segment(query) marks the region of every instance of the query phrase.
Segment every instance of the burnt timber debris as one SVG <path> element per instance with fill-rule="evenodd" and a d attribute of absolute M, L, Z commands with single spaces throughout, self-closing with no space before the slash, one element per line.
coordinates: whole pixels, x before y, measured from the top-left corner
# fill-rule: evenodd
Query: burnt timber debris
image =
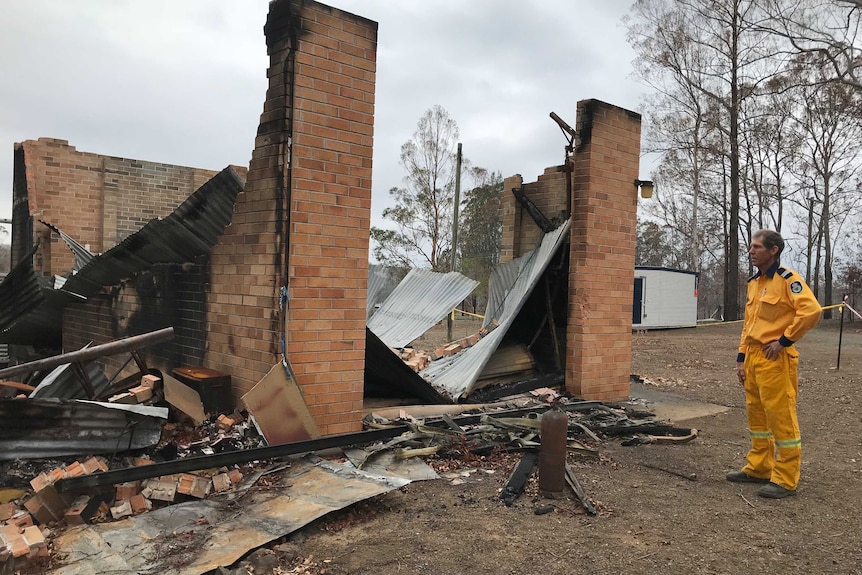
<path fill-rule="evenodd" d="M 106 535 L 123 524 L 112 527 L 114 521 L 128 516 L 140 525 L 144 515 L 154 513 L 152 522 L 171 506 L 220 506 L 221 497 L 233 498 L 268 474 L 285 478 L 311 466 L 344 466 L 357 471 L 374 468 L 375 478 L 398 473 L 399 463 L 422 457 L 431 463 L 508 451 L 524 452 L 501 492 L 501 504 L 513 508 L 532 482 L 541 444 L 540 417 L 549 408 L 546 402 L 533 396 L 522 396 L 495 404 L 463 406 L 466 412 L 416 418 L 409 414 L 412 408 L 396 408 L 398 417 L 384 417 L 371 412 L 365 417 L 366 431 L 321 437 L 277 445 L 268 445 L 244 412 L 209 414 L 202 424 L 182 423 L 183 415 L 169 404 L 170 421 L 162 420 L 156 442 L 142 449 L 119 448 L 119 452 L 76 460 L 33 475 L 22 497 L 8 505 L 9 522 L 20 527 L 21 540 L 30 523 L 38 529 L 51 526 L 41 543 L 27 547 L 27 553 L 16 537 L 0 540 L 12 561 L 32 560 L 49 555 L 49 545 L 72 557 L 79 553 L 78 538 L 63 530 L 64 525 L 94 526 Z M 628 438 L 640 435 L 677 438 L 691 436 L 692 430 L 657 423 L 649 418 L 631 419 L 623 409 L 597 402 L 558 398 L 568 420 L 568 457 L 597 457 L 601 442 L 617 437 Z M 574 501 L 590 516 L 600 514 L 568 464 L 565 477 Z M 350 446 L 364 446 L 364 450 L 351 450 L 351 458 L 329 454 L 336 461 L 294 460 L 302 454 L 344 449 Z M 272 533 L 250 541 L 249 545 L 218 557 L 219 564 L 228 565 L 249 550 L 278 536 Z M 384 491 L 416 480 L 437 478 L 431 469 L 393 478 Z M 346 474 L 344 481 L 369 481 L 351 472 L 338 470 L 332 478 Z M 293 529 L 288 508 L 283 529 Z M 208 562 L 209 551 L 201 551 L 197 561 Z M 315 488 L 309 487 L 308 497 L 314 497 Z M 558 500 L 546 511 L 550 512 L 560 504 Z M 210 536 L 221 538 L 216 527 Z M 212 512 L 199 508 L 202 516 Z M 543 397 L 553 397 L 551 389 Z M 29 464 L 34 473 L 40 468 Z M 19 399 L 8 403 L 35 400 Z M 113 406 L 128 409 L 138 406 Z"/>

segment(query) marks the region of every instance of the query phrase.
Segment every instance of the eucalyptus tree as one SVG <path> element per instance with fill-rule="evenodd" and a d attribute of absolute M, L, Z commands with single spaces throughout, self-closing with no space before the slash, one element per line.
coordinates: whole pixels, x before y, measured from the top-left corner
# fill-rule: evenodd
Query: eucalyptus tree
<path fill-rule="evenodd" d="M 372 227 L 370 236 L 375 243 L 373 253 L 380 263 L 401 268 L 427 266 L 434 270 L 448 269 L 450 262 L 441 256 L 451 250 L 457 150 L 459 130 L 456 122 L 442 106 L 435 105 L 424 113 L 419 120 L 413 136 L 401 146 L 400 161 L 406 172 L 403 187 L 392 187 L 389 194 L 395 204 L 383 210 L 382 217 L 392 223 L 395 229 Z M 468 171 L 469 163 L 464 161 L 461 168 Z"/>
<path fill-rule="evenodd" d="M 804 134 L 801 167 L 810 177 L 811 187 L 804 190 L 802 207 L 810 210 L 810 221 L 818 222 L 813 246 L 815 253 L 813 287 L 819 287 L 819 270 L 822 262 L 824 290 L 823 305 L 831 305 L 832 298 L 835 243 L 848 217 L 856 213 L 862 199 L 858 187 L 858 179 L 862 149 L 862 93 L 845 83 L 822 83 L 814 81 L 802 90 L 801 114 L 798 120 L 800 131 Z M 807 269 L 811 268 L 811 249 L 809 249 Z"/>
<path fill-rule="evenodd" d="M 775 51 L 770 44 L 772 38 L 764 29 L 763 14 L 760 0 L 636 0 L 626 21 L 629 40 L 637 53 L 640 75 L 656 88 L 669 105 L 690 119 L 688 143 L 696 158 L 702 147 L 699 139 L 707 129 L 719 132 L 713 139 L 727 166 L 721 167 L 723 178 L 720 188 L 712 191 L 726 197 L 724 241 L 724 306 L 726 320 L 740 317 L 740 233 L 739 226 L 741 183 L 744 176 L 741 161 L 743 107 L 749 99 L 764 91 L 768 83 L 781 68 L 781 63 L 774 60 Z M 712 109 L 715 119 L 710 123 L 704 122 L 706 109 Z"/>

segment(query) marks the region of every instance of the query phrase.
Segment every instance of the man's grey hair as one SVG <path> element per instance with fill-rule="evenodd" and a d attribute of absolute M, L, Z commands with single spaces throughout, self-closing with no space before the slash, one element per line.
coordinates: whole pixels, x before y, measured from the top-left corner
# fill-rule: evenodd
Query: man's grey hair
<path fill-rule="evenodd" d="M 754 233 L 752 237 L 755 238 L 760 238 L 766 248 L 770 249 L 777 246 L 779 248 L 778 255 L 782 253 L 785 246 L 785 242 L 782 236 L 776 231 L 765 229 L 761 229 Z"/>

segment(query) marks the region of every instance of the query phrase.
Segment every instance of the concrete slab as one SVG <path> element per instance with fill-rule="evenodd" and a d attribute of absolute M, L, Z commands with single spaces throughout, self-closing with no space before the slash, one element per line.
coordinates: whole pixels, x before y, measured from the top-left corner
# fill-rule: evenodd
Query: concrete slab
<path fill-rule="evenodd" d="M 654 412 L 657 419 L 670 421 L 674 423 L 727 412 L 731 409 L 725 406 L 692 400 L 633 381 L 630 386 L 630 401 L 642 405 L 650 411 Z"/>

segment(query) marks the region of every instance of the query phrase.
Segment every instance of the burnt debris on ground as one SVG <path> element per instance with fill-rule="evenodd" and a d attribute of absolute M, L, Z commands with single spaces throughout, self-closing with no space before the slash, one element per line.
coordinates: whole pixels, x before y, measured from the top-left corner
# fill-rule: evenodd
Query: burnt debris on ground
<path fill-rule="evenodd" d="M 8 412 L 17 409 L 37 419 L 45 401 L 72 407 L 67 420 L 80 416 L 78 434 L 100 431 L 104 441 L 114 432 L 115 450 L 98 455 L 84 450 L 89 444 L 80 443 L 77 455 L 9 458 L 1 464 L 7 481 L 0 492 L 0 556 L 7 567 L 31 572 L 86 573 L 98 561 L 116 568 L 147 572 L 206 573 L 247 560 L 249 551 L 285 543 L 283 538 L 319 516 L 418 480 L 435 479 L 467 484 L 478 474 L 509 478 L 500 490 L 500 505 L 514 506 L 525 491 L 532 492 L 532 512 L 562 509 L 601 515 L 601 503 L 592 501 L 568 465 L 565 480 L 570 489 L 564 500 L 543 500 L 536 491 L 535 465 L 541 445 L 542 414 L 548 411 L 548 401 L 556 397 L 567 415 L 567 456 L 587 462 L 599 460 L 601 443 L 615 437 L 635 445 L 665 441 L 690 441 L 697 432 L 656 421 L 648 412 L 562 397 L 549 388 L 487 404 L 397 407 L 366 414 L 365 431 L 270 445 L 250 411 L 210 412 L 197 419 L 193 413 L 203 405 L 196 391 L 166 375 L 151 371 L 127 383 L 129 390 L 148 389 L 147 393 L 124 391 L 110 397 L 141 400 L 139 404 L 20 398 L 1 401 Z M 164 410 L 164 417 L 144 416 L 150 428 L 134 418 L 127 421 L 133 436 L 151 437 L 153 422 L 157 423 L 155 440 L 130 444 L 119 428 L 104 428 L 106 418 L 89 414 L 83 406 L 105 408 Z M 167 397 L 163 377 L 187 388 L 173 404 Z M 110 543 L 146 536 L 152 539 L 125 552 Z M 249 533 L 245 544 L 224 543 L 229 537 L 224 526 Z M 264 506 L 272 511 L 265 527 L 255 518 Z M 156 525 L 169 516 L 176 525 L 170 533 Z M 21 439 L 41 426 L 29 425 L 19 430 Z M 354 493 L 333 503 L 332 492 Z M 305 454 L 318 452 L 327 459 Z"/>

